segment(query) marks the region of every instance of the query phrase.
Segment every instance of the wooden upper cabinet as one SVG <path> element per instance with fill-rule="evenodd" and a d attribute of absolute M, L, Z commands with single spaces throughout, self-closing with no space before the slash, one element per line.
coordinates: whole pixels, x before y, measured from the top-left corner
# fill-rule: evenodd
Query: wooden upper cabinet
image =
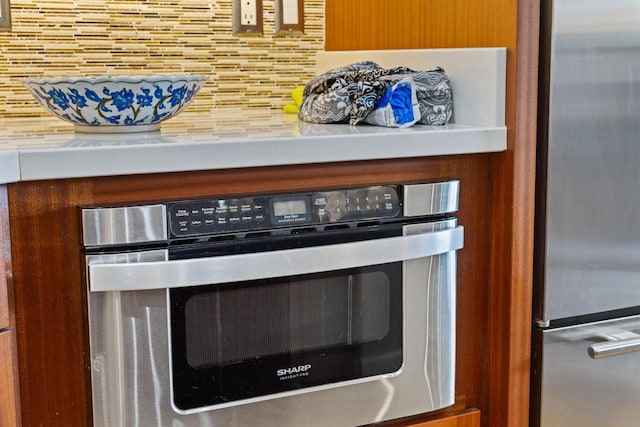
<path fill-rule="evenodd" d="M 325 46 L 326 50 L 359 50 L 421 48 L 490 47 L 516 48 L 518 5 L 517 0 L 487 0 L 472 2 L 468 0 L 450 0 L 437 2 L 420 0 L 351 0 L 347 2 L 343 0 L 326 0 L 326 27 Z"/>

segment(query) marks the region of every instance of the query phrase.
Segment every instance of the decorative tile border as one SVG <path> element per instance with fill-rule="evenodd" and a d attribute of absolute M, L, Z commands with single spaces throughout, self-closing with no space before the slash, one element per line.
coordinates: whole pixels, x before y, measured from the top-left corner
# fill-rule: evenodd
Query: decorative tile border
<path fill-rule="evenodd" d="M 264 0 L 264 37 L 237 37 L 233 35 L 232 0 L 203 1 L 199 0 L 150 0 L 143 2 L 136 0 L 109 0 L 98 2 L 94 0 L 11 0 L 12 32 L 0 32 L 0 117 L 21 116 L 41 116 L 46 114 L 19 81 L 20 77 L 32 76 L 146 74 L 202 74 L 210 77 L 188 110 L 205 111 L 221 108 L 280 108 L 290 101 L 290 92 L 295 86 L 304 84 L 315 75 L 315 53 L 324 48 L 324 1 L 305 1 L 305 34 L 288 37 L 275 36 L 275 0 Z"/>

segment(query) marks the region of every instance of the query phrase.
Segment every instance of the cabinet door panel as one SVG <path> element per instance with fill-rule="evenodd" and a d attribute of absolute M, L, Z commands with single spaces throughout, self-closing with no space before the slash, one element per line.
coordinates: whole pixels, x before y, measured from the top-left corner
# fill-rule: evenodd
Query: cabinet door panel
<path fill-rule="evenodd" d="M 18 423 L 15 380 L 15 360 L 12 347 L 13 339 L 11 331 L 0 332 L 0 426 L 18 426 Z"/>

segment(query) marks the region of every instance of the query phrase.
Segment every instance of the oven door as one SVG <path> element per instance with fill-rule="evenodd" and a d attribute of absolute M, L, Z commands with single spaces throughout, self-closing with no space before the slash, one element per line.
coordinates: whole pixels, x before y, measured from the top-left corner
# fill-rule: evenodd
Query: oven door
<path fill-rule="evenodd" d="M 462 247 L 463 230 L 452 220 L 408 225 L 390 235 L 378 236 L 362 229 L 363 241 L 350 230 L 348 240 L 304 247 L 270 247 L 247 253 L 230 244 L 233 253 L 196 247 L 169 250 L 156 261 L 130 255 L 118 260 L 98 256 L 88 261 L 90 331 L 95 425 L 123 425 L 135 420 L 154 425 L 205 425 L 354 426 L 416 414 L 448 406 L 454 403 L 456 250 Z"/>
<path fill-rule="evenodd" d="M 257 398 L 273 398 L 275 394 L 318 386 L 333 386 L 337 383 L 394 373 L 400 370 L 403 360 L 403 317 L 402 262 L 295 276 L 170 290 L 173 399 L 177 409 L 188 411 L 215 405 L 229 406 L 246 399 Z"/>

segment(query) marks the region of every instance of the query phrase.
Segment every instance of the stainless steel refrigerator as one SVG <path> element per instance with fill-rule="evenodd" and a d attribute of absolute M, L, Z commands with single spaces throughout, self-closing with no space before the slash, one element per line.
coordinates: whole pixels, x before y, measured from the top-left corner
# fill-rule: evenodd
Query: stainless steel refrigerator
<path fill-rule="evenodd" d="M 558 427 L 640 426 L 640 0 L 541 0 L 540 89 L 535 242 L 531 426 Z"/>

